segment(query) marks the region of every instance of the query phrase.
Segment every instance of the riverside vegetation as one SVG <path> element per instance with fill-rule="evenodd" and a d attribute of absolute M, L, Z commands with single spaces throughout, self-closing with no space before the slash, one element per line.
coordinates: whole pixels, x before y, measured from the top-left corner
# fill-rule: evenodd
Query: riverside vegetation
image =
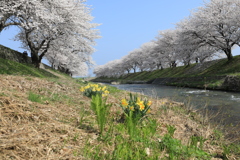
<path fill-rule="evenodd" d="M 53 70 L 48 70 L 36 69 L 31 66 L 14 62 L 7 60 L 0 59 L 0 70 L 1 74 L 0 79 L 0 143 L 0 159 L 167 159 L 171 160 L 188 159 L 222 159 L 237 160 L 240 156 L 240 150 L 239 139 L 227 139 L 220 129 L 210 123 L 207 116 L 201 115 L 183 104 L 174 102 L 167 99 L 159 99 L 138 94 L 119 90 L 113 87 L 105 85 L 95 84 L 78 79 L 74 79 L 68 76 Z M 84 93 L 86 89 L 88 94 Z"/>

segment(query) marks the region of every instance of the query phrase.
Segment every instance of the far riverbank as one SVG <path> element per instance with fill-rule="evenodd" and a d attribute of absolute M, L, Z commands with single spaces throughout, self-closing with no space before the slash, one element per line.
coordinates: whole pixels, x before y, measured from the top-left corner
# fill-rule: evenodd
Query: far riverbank
<path fill-rule="evenodd" d="M 118 77 L 98 77 L 92 80 L 94 82 L 114 83 L 119 84 L 157 84 L 174 86 L 183 87 L 187 87 L 204 89 L 215 90 L 229 91 L 240 92 L 240 56 L 236 56 L 230 61 L 226 60 L 228 59 L 223 59 L 205 62 L 205 63 L 192 64 L 188 66 L 183 66 L 172 68 L 167 68 L 162 70 L 146 71 L 126 74 Z"/>

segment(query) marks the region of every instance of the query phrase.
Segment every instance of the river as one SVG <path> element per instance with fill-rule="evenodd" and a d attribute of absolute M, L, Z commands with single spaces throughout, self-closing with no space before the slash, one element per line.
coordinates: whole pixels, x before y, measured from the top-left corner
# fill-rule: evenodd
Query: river
<path fill-rule="evenodd" d="M 240 92 L 227 92 L 221 91 L 205 90 L 189 88 L 179 88 L 171 86 L 158 85 L 150 84 L 121 84 L 119 85 L 112 85 L 122 90 L 126 90 L 135 92 L 139 92 L 145 95 L 162 98 L 167 98 L 174 101 L 181 102 L 186 104 L 190 104 L 194 108 L 200 110 L 204 108 L 208 110 L 212 115 L 213 118 L 214 116 L 217 123 L 218 121 L 226 125 L 231 125 L 240 127 Z M 215 118 L 214 113 L 216 116 Z"/>

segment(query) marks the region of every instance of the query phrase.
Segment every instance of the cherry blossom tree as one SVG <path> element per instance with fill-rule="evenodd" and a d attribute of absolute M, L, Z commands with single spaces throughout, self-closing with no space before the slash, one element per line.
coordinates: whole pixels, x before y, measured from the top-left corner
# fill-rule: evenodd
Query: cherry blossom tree
<path fill-rule="evenodd" d="M 89 10 L 82 1 L 68 0 L 56 0 L 56 3 L 49 6 L 55 9 L 58 14 L 63 20 L 59 22 L 53 21 L 47 24 L 43 24 L 37 28 L 22 27 L 22 32 L 16 37 L 23 42 L 23 46 L 31 51 L 32 60 L 35 65 L 39 64 L 46 53 L 51 46 L 56 45 L 56 47 L 60 47 L 63 52 L 71 54 L 72 53 L 80 53 L 91 54 L 94 50 L 92 46 L 94 43 L 94 39 L 98 37 L 96 30 L 91 29 L 98 25 L 89 23 L 94 18 L 89 14 Z M 62 54 L 61 52 L 58 54 Z"/>
<path fill-rule="evenodd" d="M 16 21 L 16 17 L 18 16 L 17 11 L 17 10 L 21 10 L 19 9 L 24 5 L 23 1 L 17 1 L 19 0 L 14 1 L 10 1 L 5 0 L 1 1 L 0 6 L 0 32 L 1 34 L 2 30 L 12 25 L 20 25 L 20 22 Z"/>
<path fill-rule="evenodd" d="M 36 27 L 36 28 L 43 23 L 46 23 L 54 21 L 61 21 L 61 19 L 56 12 L 50 8 L 46 6 L 52 6 L 52 5 L 54 1 L 49 1 L 43 0 L 39 1 L 33 0 L 2 0 L 0 4 L 0 32 L 4 29 L 12 25 L 15 25 L 29 27 Z M 27 24 L 26 21 L 31 21 L 31 22 Z"/>
<path fill-rule="evenodd" d="M 94 73 L 96 77 L 104 77 L 105 76 L 104 71 L 104 67 L 106 66 L 102 65 L 99 65 L 95 67 L 93 73 Z"/>
<path fill-rule="evenodd" d="M 123 75 L 124 71 L 121 67 L 122 66 L 121 59 L 117 59 L 117 60 L 110 61 L 104 65 L 102 65 L 95 67 L 94 72 L 94 73 L 96 76 L 97 77 L 118 77 L 122 75 Z"/>
<path fill-rule="evenodd" d="M 154 50 L 155 45 L 156 47 L 156 43 L 152 41 L 148 42 L 147 42 L 143 44 L 140 46 L 141 52 L 142 53 L 138 56 L 143 57 L 141 58 L 142 60 L 142 64 L 140 67 L 139 65 L 140 71 L 143 71 L 152 70 L 153 68 L 152 64 L 153 65 L 155 61 L 153 60 L 157 57 L 152 57 L 151 55 L 153 54 L 151 54 Z"/>
<path fill-rule="evenodd" d="M 199 47 L 195 52 L 195 58 L 196 62 L 203 63 L 203 62 L 211 60 L 217 57 L 220 58 L 224 55 L 223 54 L 217 53 L 217 52 L 216 48 L 212 48 L 214 47 L 207 45 L 206 45 Z"/>
<path fill-rule="evenodd" d="M 129 53 L 127 57 L 126 63 L 127 62 L 131 67 L 131 71 L 132 69 L 135 74 L 138 68 L 138 61 L 135 59 L 137 54 L 138 54 L 138 51 L 141 51 L 136 49 L 130 52 Z"/>
<path fill-rule="evenodd" d="M 206 3 L 204 7 L 199 7 L 197 11 L 193 12 L 191 17 L 186 21 L 184 25 L 180 26 L 186 31 L 185 33 L 190 35 L 194 38 L 199 40 L 202 44 L 206 44 L 211 46 L 219 51 L 224 52 L 229 60 L 233 59 L 232 53 L 232 49 L 235 45 L 239 45 L 240 39 L 240 23 L 239 19 L 240 9 L 239 1 L 227 0 L 212 0 L 208 3 Z"/>
<path fill-rule="evenodd" d="M 191 62 L 195 61 L 197 57 L 196 52 L 197 50 L 201 45 L 198 40 L 193 38 L 194 37 L 187 35 L 189 34 L 185 34 L 185 30 L 184 32 L 181 28 L 178 28 L 174 31 L 176 32 L 175 37 L 174 48 L 176 55 L 177 59 L 185 65 L 189 66 Z"/>
<path fill-rule="evenodd" d="M 132 66 L 130 62 L 129 64 L 130 60 L 130 58 L 127 54 L 126 56 L 122 57 L 122 68 L 125 70 L 123 71 L 129 74 L 132 69 Z"/>
<path fill-rule="evenodd" d="M 176 67 L 177 57 L 175 50 L 176 36 L 176 31 L 172 29 L 170 30 L 160 31 L 158 36 L 156 37 L 157 41 L 156 42 L 159 46 L 158 45 L 159 52 L 160 52 L 164 55 L 165 63 L 168 63 L 169 67 Z"/>
<path fill-rule="evenodd" d="M 0 33 L 3 29 L 13 25 L 18 25 L 21 31 L 14 39 L 22 41 L 22 47 L 30 51 L 33 64 L 38 66 L 44 56 L 51 61 L 52 64 L 54 60 L 58 64 L 64 65 L 73 72 L 75 65 L 77 71 L 80 68 L 88 68 L 85 66 L 92 66 L 91 54 L 94 52 L 94 39 L 99 38 L 98 31 L 94 29 L 98 24 L 91 23 L 93 18 L 90 14 L 90 10 L 87 5 L 84 4 L 85 0 L 43 0 L 39 1 L 31 0 L 3 0 L 0 5 Z M 65 61 L 71 60 L 74 56 L 79 63 L 71 65 Z M 76 59 L 72 59 L 73 62 Z"/>
<path fill-rule="evenodd" d="M 125 68 L 123 66 L 123 59 L 122 58 L 120 59 L 115 60 L 111 63 L 113 63 L 112 69 L 112 73 L 114 77 L 119 77 L 124 75 L 125 73 Z"/>
<path fill-rule="evenodd" d="M 91 56 L 89 56 L 87 60 L 78 54 L 68 54 L 64 55 L 62 54 L 58 54 L 57 50 L 54 50 L 47 52 L 45 58 L 47 58 L 47 59 L 50 64 L 52 68 L 60 70 L 60 71 L 73 76 L 86 76 L 90 67 L 89 65 L 93 65 L 94 63 Z M 92 62 L 91 63 L 91 64 L 88 63 Z"/>
<path fill-rule="evenodd" d="M 165 67 L 166 61 L 164 53 L 165 53 L 164 51 L 156 41 L 153 42 L 156 44 L 153 49 L 153 50 L 149 55 L 150 68 L 151 70 L 158 69 L 163 69 Z"/>

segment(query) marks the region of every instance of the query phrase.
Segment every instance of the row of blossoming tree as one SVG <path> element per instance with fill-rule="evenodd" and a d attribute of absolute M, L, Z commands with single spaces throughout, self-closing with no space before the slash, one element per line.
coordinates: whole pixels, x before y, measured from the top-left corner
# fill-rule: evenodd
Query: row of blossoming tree
<path fill-rule="evenodd" d="M 99 38 L 98 31 L 94 28 L 99 25 L 90 22 L 94 19 L 90 14 L 90 10 L 85 3 L 86 0 L 2 0 L 0 4 L 0 33 L 5 29 L 7 29 L 12 26 L 16 26 L 19 27 L 19 32 L 14 39 L 21 41 L 23 48 L 29 51 L 31 55 L 32 63 L 38 66 L 44 56 L 53 66 L 57 66 L 69 71 L 74 75 L 78 75 L 87 74 L 88 68 L 89 65 L 93 64 L 91 57 L 91 55 L 94 51 L 93 45 L 95 44 L 94 39 Z"/>
<path fill-rule="evenodd" d="M 129 72 L 144 71 L 148 71 L 170 67 L 174 67 L 178 64 L 187 65 L 194 62 L 200 63 L 214 58 L 226 56 L 229 61 L 233 58 L 232 51 L 233 47 L 240 45 L 240 0 L 211 0 L 192 12 L 190 16 L 177 23 L 175 29 L 171 29 L 159 32 L 155 39 L 150 42 L 145 43 L 137 49 L 135 49 L 125 56 L 120 59 L 108 62 L 107 64 L 96 67 L 94 71 L 97 77 L 104 76 L 109 77 L 114 76 L 112 77 L 120 76 Z"/>

